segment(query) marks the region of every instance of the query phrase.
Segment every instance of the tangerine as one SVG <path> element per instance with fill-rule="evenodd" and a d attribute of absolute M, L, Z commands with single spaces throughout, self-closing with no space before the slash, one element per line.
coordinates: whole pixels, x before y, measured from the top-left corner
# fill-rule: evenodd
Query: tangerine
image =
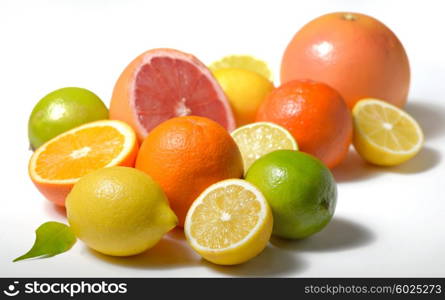
<path fill-rule="evenodd" d="M 351 143 L 353 130 L 351 113 L 343 99 L 337 91 L 325 84 L 308 80 L 295 80 L 284 84 L 270 93 L 263 102 L 258 111 L 257 117 L 257 121 L 264 121 L 273 122 L 288 129 L 297 141 L 300 150 L 316 156 L 321 160 L 330 168 L 337 166 L 346 156 Z"/>

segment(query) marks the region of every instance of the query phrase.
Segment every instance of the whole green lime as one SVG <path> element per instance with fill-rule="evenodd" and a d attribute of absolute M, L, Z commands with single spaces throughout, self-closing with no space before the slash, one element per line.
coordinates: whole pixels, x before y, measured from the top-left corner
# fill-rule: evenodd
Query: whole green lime
<path fill-rule="evenodd" d="M 292 239 L 299 239 L 307 237 L 323 229 L 329 222 L 334 214 L 337 196 L 337 189 L 335 181 L 330 171 L 320 160 L 303 152 L 288 150 L 278 150 L 265 155 L 256 161 L 249 169 L 246 176 L 246 180 L 254 184 L 262 191 L 273 211 L 274 221 L 273 234 L 280 237 Z"/>
<path fill-rule="evenodd" d="M 86 89 L 75 87 L 68 87 L 56 90 L 48 94 L 39 101 L 34 108 L 30 116 L 28 123 L 28 137 L 32 148 L 35 149 L 54 137 L 68 130 L 83 124 L 94 121 L 108 118 L 108 109 L 99 97 L 92 92 Z"/>

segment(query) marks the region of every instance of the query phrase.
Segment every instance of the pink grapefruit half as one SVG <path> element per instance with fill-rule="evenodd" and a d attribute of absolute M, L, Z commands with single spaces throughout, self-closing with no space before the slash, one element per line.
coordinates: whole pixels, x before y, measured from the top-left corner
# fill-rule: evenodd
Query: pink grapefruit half
<path fill-rule="evenodd" d="M 234 116 L 228 101 L 222 89 L 206 66 L 194 56 L 174 49 L 152 49 L 138 56 L 126 67 L 115 85 L 110 106 L 110 118 L 124 121 L 134 128 L 140 141 L 144 139 L 152 129 L 164 121 L 174 117 L 192 115 L 207 117 L 217 122 L 229 131 L 236 128 Z"/>

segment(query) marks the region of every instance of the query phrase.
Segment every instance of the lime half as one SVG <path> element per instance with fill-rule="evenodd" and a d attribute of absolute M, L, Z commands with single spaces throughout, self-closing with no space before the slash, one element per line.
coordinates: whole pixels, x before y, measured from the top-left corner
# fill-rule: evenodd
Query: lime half
<path fill-rule="evenodd" d="M 296 141 L 288 130 L 276 124 L 269 122 L 256 122 L 240 127 L 231 133 L 240 150 L 243 160 L 245 173 L 255 161 L 264 155 L 277 150 L 298 150 L 298 146 Z"/>

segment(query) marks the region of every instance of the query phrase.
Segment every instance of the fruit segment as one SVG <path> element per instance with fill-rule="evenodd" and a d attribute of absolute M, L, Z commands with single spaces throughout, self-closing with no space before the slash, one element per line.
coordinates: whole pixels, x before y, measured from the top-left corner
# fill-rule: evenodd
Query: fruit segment
<path fill-rule="evenodd" d="M 286 149 L 291 150 L 298 150 L 297 143 L 289 131 L 282 127 L 273 123 L 267 122 L 256 122 L 239 128 L 232 132 L 231 134 L 238 146 L 242 155 L 245 175 L 250 167 L 257 159 L 266 154 L 276 150 Z"/>

